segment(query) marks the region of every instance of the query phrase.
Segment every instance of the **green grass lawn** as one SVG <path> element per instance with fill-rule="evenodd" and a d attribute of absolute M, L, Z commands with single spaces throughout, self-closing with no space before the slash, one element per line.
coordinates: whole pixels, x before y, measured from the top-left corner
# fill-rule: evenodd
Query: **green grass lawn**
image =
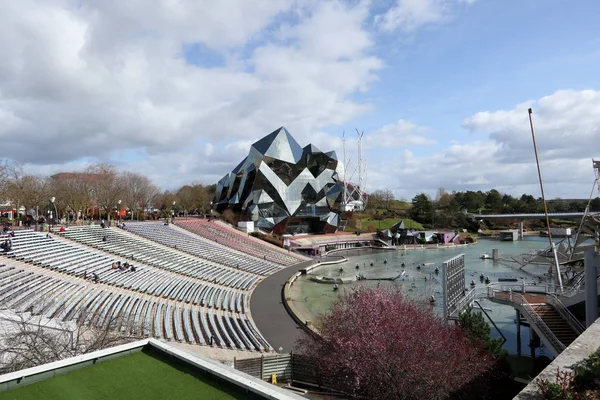
<path fill-rule="evenodd" d="M 129 400 L 176 399 L 199 399 L 214 400 L 247 399 L 251 397 L 232 388 L 203 376 L 196 370 L 183 364 L 166 362 L 154 355 L 142 351 L 62 375 L 5 392 L 0 392 L 0 400 L 10 399 L 37 400 L 45 399 L 84 400 L 106 399 L 111 400 L 125 399 Z"/>
<path fill-rule="evenodd" d="M 362 219 L 362 230 L 365 231 L 369 225 L 373 225 L 374 229 L 388 229 L 401 220 L 403 220 L 405 225 L 405 229 L 411 229 L 424 230 L 423 226 L 419 223 L 411 219 L 407 218 L 392 218 L 384 219 L 380 221 L 366 218 L 367 219 Z M 351 227 L 349 231 L 352 231 Z"/>

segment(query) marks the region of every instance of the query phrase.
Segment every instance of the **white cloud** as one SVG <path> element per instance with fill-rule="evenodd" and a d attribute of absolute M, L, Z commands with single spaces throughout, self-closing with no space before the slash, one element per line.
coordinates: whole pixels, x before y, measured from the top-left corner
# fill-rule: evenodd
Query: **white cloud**
<path fill-rule="evenodd" d="M 454 141 L 449 145 L 430 154 L 417 156 L 410 150 L 399 152 L 394 160 L 379 160 L 369 168 L 371 188 L 390 187 L 400 196 L 409 198 L 422 191 L 433 195 L 439 186 L 451 190 L 489 190 L 493 188 L 515 195 L 529 193 L 539 197 L 540 192 L 527 111 L 528 107 L 533 107 L 533 116 L 543 178 L 547 197 L 576 198 L 587 198 L 594 179 L 591 159 L 600 157 L 599 147 L 595 145 L 600 142 L 600 91 L 588 90 L 561 90 L 537 100 L 518 104 L 511 110 L 488 111 L 480 112 L 465 120 L 463 127 L 479 135 L 476 141 L 461 144 Z"/>
<path fill-rule="evenodd" d="M 0 65 L 0 157 L 15 157 L 19 161 L 40 164 L 58 164 L 86 157 L 108 160 L 115 155 L 114 150 L 135 149 L 143 154 L 170 154 L 174 157 L 191 148 L 211 159 L 223 152 L 225 143 L 254 140 L 282 125 L 308 144 L 311 134 L 326 126 L 341 124 L 370 110 L 370 106 L 351 100 L 351 94 L 367 90 L 384 63 L 371 54 L 372 39 L 364 24 L 369 15 L 365 3 L 350 5 L 341 2 L 233 1 L 206 2 L 180 1 L 83 2 L 77 5 L 67 0 L 42 1 L 0 2 L 0 52 L 5 60 Z M 182 49 L 190 43 L 201 43 L 200 51 L 223 59 L 215 65 L 205 66 L 187 64 Z M 210 143 L 213 147 L 194 147 L 198 141 Z"/>
<path fill-rule="evenodd" d="M 368 148 L 391 148 L 430 145 L 437 143 L 435 140 L 426 136 L 429 130 L 428 128 L 417 125 L 404 119 L 400 119 L 394 124 L 388 124 L 377 130 L 365 135 L 365 143 Z"/>
<path fill-rule="evenodd" d="M 424 25 L 440 22 L 450 18 L 457 4 L 472 4 L 476 0 L 397 0 L 396 5 L 384 13 L 375 17 L 375 21 L 383 31 L 391 32 L 399 29 L 405 32 L 411 32 Z"/>
<path fill-rule="evenodd" d="M 517 105 L 513 110 L 503 110 L 492 112 L 480 112 L 464 121 L 463 126 L 471 132 L 484 133 L 501 146 L 497 156 L 504 161 L 517 164 L 531 161 L 533 147 L 527 109 L 533 107 L 533 119 L 537 145 L 541 161 L 558 160 L 567 160 L 598 157 L 598 147 L 594 145 L 600 142 L 600 91 L 590 90 L 561 90 L 537 100 Z"/>

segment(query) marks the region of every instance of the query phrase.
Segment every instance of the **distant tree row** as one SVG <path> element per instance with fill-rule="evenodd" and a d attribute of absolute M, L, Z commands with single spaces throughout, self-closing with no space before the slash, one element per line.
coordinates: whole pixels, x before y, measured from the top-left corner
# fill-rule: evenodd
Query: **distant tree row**
<path fill-rule="evenodd" d="M 486 192 L 478 191 L 453 192 L 448 193 L 441 187 L 436 194 L 436 198 L 432 199 L 424 193 L 417 194 L 412 200 L 412 207 L 409 212 L 411 218 L 421 223 L 431 225 L 448 227 L 467 226 L 467 213 L 509 214 L 514 213 L 544 213 L 542 198 L 535 198 L 531 195 L 525 194 L 519 197 L 514 197 L 509 194 L 504 194 L 495 189 Z M 587 200 L 574 200 L 552 199 L 547 202 L 548 212 L 584 212 L 587 205 Z M 600 211 L 600 197 L 597 197 L 590 202 L 590 211 Z"/>
<path fill-rule="evenodd" d="M 207 213 L 211 207 L 211 200 L 215 190 L 215 185 L 207 186 L 195 183 L 183 186 L 175 191 L 162 191 L 146 175 L 128 171 L 120 171 L 112 165 L 101 163 L 92 165 L 85 169 L 76 171 L 62 171 L 50 176 L 27 174 L 20 165 L 4 160 L 0 161 L 0 204 L 5 204 L 1 209 L 5 211 L 12 209 L 20 210 L 24 206 L 26 215 L 21 215 L 23 219 L 48 215 L 75 220 L 91 218 L 113 218 L 120 213 L 129 219 L 141 219 L 150 215 L 163 215 L 182 212 L 187 213 Z"/>

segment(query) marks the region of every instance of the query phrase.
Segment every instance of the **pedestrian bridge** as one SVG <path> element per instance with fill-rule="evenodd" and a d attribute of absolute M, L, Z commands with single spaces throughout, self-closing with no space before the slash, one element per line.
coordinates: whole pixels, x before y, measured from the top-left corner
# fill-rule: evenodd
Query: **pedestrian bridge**
<path fill-rule="evenodd" d="M 519 221 L 518 236 L 519 240 L 523 240 L 524 230 L 524 226 L 523 221 L 529 219 L 545 219 L 545 214 L 541 213 L 526 213 L 522 214 L 471 214 L 471 220 L 480 221 L 487 219 L 510 219 Z M 548 215 L 550 219 L 581 219 L 587 214 L 584 212 L 563 212 L 561 213 L 549 213 Z M 592 216 L 600 215 L 600 212 L 588 212 L 587 215 Z"/>
<path fill-rule="evenodd" d="M 520 354 L 520 342 L 521 316 L 526 321 L 532 332 L 531 337 L 535 339 L 539 338 L 550 351 L 556 356 L 572 343 L 585 329 L 585 325 L 571 313 L 561 300 L 579 294 L 583 291 L 577 289 L 563 290 L 553 285 L 527 285 L 523 283 L 508 285 L 500 284 L 492 284 L 487 287 L 487 297 L 494 302 L 513 306 L 517 314 L 517 342 L 518 350 Z"/>
<path fill-rule="evenodd" d="M 496 219 L 515 219 L 519 220 L 532 219 L 545 219 L 545 213 L 523 213 L 521 214 L 472 214 L 471 217 L 473 220 Z M 550 219 L 579 219 L 583 218 L 587 214 L 584 212 L 561 212 L 557 213 L 549 213 L 548 215 Z M 600 212 L 589 212 L 588 215 L 595 215 L 600 214 Z"/>

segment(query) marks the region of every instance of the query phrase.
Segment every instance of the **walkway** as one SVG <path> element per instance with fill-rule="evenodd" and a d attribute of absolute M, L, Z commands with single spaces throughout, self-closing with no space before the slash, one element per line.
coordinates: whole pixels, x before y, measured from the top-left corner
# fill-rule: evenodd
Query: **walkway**
<path fill-rule="evenodd" d="M 260 282 L 253 292 L 250 299 L 250 308 L 252 317 L 259 331 L 271 346 L 276 350 L 282 347 L 284 352 L 289 352 L 295 349 L 296 340 L 300 337 L 303 331 L 296 323 L 288 313 L 283 304 L 283 296 L 282 292 L 286 281 L 295 273 L 316 263 L 310 260 L 289 267 L 281 270 L 271 275 Z"/>
<path fill-rule="evenodd" d="M 469 217 L 474 220 L 493 219 L 541 219 L 545 218 L 545 214 L 541 213 L 524 213 L 522 214 L 473 214 Z M 584 212 L 564 212 L 560 213 L 548 213 L 549 218 L 572 219 L 577 219 L 581 218 L 586 215 Z M 593 215 L 600 214 L 599 212 L 590 212 L 589 215 Z"/>
<path fill-rule="evenodd" d="M 517 292 L 513 293 L 519 296 L 514 296 L 510 293 L 505 291 L 498 292 L 494 292 L 494 298 L 491 300 L 500 300 L 499 302 L 504 304 L 508 304 L 514 306 L 522 303 L 522 296 L 526 299 L 528 303 L 533 304 L 545 304 L 546 300 L 546 294 L 538 294 L 528 293 L 524 294 Z"/>

